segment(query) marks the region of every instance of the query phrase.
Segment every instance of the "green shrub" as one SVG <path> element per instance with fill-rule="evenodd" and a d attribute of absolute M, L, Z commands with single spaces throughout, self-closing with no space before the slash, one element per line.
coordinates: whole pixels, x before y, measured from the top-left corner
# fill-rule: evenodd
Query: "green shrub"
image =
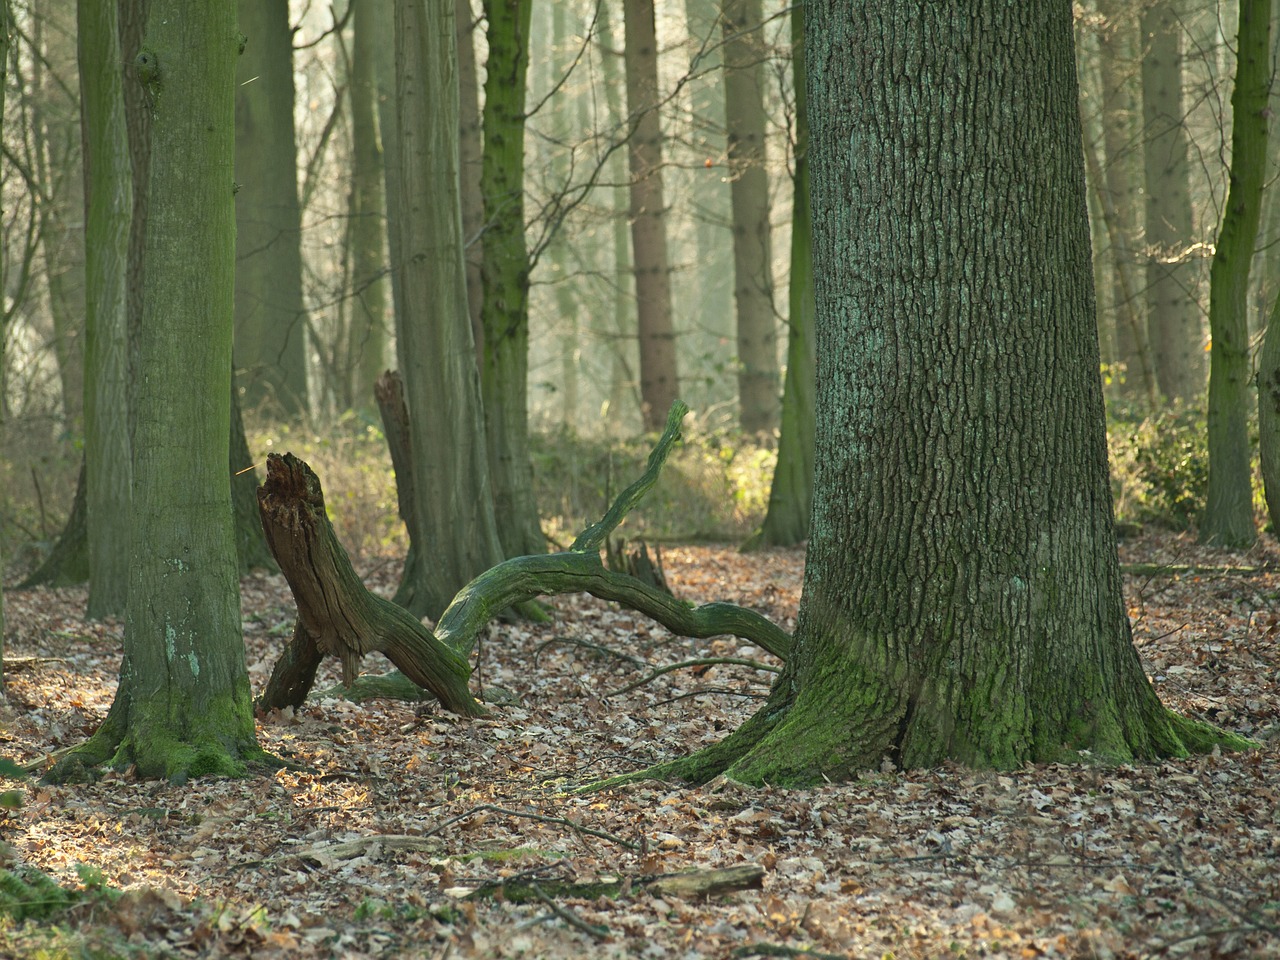
<path fill-rule="evenodd" d="M 1117 417 L 1109 426 L 1113 487 L 1117 517 L 1123 521 L 1158 524 L 1176 529 L 1185 529 L 1193 525 L 1204 508 L 1208 481 L 1207 422 L 1202 411 L 1180 407 L 1174 407 L 1140 420 Z"/>

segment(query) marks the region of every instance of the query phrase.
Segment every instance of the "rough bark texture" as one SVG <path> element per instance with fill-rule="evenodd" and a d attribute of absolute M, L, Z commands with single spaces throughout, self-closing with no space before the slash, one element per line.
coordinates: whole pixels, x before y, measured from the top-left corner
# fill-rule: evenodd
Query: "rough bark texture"
<path fill-rule="evenodd" d="M 468 316 L 459 192 L 456 40 L 453 0 L 397 0 L 395 23 L 396 92 L 398 137 L 397 186 L 401 194 L 389 206 L 397 207 L 398 259 L 392 261 L 403 294 L 397 301 L 397 350 L 410 416 L 416 511 L 423 539 L 416 550 L 430 552 L 430 576 L 423 562 L 405 573 L 416 575 L 410 611 L 436 619 L 460 587 L 502 559 L 494 518 L 475 350 Z"/>
<path fill-rule="evenodd" d="M 1267 167 L 1268 125 L 1268 99 L 1270 79 L 1270 0 L 1240 0 L 1237 66 L 1232 99 L 1232 145 L 1229 192 L 1210 273 L 1210 330 L 1212 339 L 1208 403 L 1209 476 L 1205 514 L 1200 525 L 1200 540 L 1229 547 L 1245 547 L 1256 540 L 1252 501 L 1251 454 L 1248 433 L 1249 382 L 1252 375 L 1248 323 L 1248 289 L 1253 254 L 1261 217 L 1261 198 Z"/>
<path fill-rule="evenodd" d="M 1109 760 L 1178 755 L 1218 742 L 1244 743 L 1166 712 L 1151 689 L 1130 638 L 1114 539 L 1094 320 L 1069 3 L 906 7 L 892 0 L 858 4 L 821 0 L 806 7 L 819 371 L 818 446 L 814 519 L 794 652 L 767 705 L 727 742 L 665 771 L 704 778 L 720 772 L 751 783 L 810 783 L 878 767 L 886 758 L 905 768 L 953 760 L 980 767 L 1015 768 L 1027 762 L 1073 760 L 1082 749 Z M 883 52 L 875 57 L 848 57 L 850 49 Z"/>
<path fill-rule="evenodd" d="M 126 612 L 130 557 L 121 547 L 129 539 L 131 471 L 128 392 L 127 266 L 132 210 L 132 175 L 127 134 L 116 4 L 82 0 L 77 5 L 80 78 L 85 150 L 87 217 L 86 235 L 85 412 L 86 513 L 89 572 L 88 614 L 92 619 Z"/>
<path fill-rule="evenodd" d="M 679 394 L 679 378 L 672 308 L 662 171 L 662 134 L 660 126 L 658 92 L 658 59 L 653 0 L 624 0 L 627 108 L 630 119 L 629 158 L 631 181 L 630 209 L 640 362 L 640 388 L 645 429 L 660 430 L 666 412 Z"/>
<path fill-rule="evenodd" d="M 1145 54 L 1141 63 L 1144 125 L 1145 227 L 1147 256 L 1146 287 L 1148 329 L 1158 386 L 1165 398 L 1199 403 L 1204 388 L 1203 329 L 1196 294 L 1199 264 L 1187 254 L 1193 243 L 1194 220 L 1190 196 L 1190 168 L 1183 102 L 1182 39 L 1184 35 L 1177 0 L 1157 0 L 1145 8 L 1141 20 Z"/>
<path fill-rule="evenodd" d="M 745 432 L 773 434 L 779 424 L 781 375 L 778 362 L 777 323 L 773 299 L 772 257 L 768 174 L 766 168 L 766 115 L 764 105 L 765 65 L 768 53 L 763 33 L 761 0 L 724 0 L 723 13 L 727 155 L 730 176 L 734 265 L 734 293 L 737 311 L 739 423 Z"/>
<path fill-rule="evenodd" d="M 796 95 L 796 146 L 790 268 L 788 357 L 777 462 L 772 482 L 768 507 L 759 535 L 746 546 L 791 546 L 808 538 L 812 500 L 815 448 L 814 435 L 815 429 L 816 357 L 814 351 L 814 303 L 808 151 L 808 127 L 803 48 L 804 25 L 803 5 L 792 9 L 793 64 Z"/>
<path fill-rule="evenodd" d="M 525 237 L 524 194 L 525 104 L 532 0 L 485 0 L 489 54 L 485 82 L 484 135 L 481 193 L 484 201 L 483 300 L 481 311 L 484 341 L 480 371 L 490 475 L 498 535 L 505 557 L 543 552 L 545 546 L 534 496 L 528 437 L 528 362 L 529 340 L 528 294 L 531 266 Z"/>
<path fill-rule="evenodd" d="M 350 405 L 357 410 L 374 409 L 374 383 L 387 364 L 387 282 L 385 278 L 385 204 L 383 182 L 383 149 L 378 125 L 375 63 L 378 57 L 374 20 L 378 12 L 373 3 L 367 1 L 354 3 L 350 90 L 352 147 L 350 209 L 352 220 L 350 230 L 350 253 L 353 308 L 348 333 L 347 352 L 351 388 Z"/>
<path fill-rule="evenodd" d="M 146 292 L 140 344 L 137 437 L 134 453 L 134 525 L 130 548 L 133 561 L 120 683 L 108 718 L 90 741 L 63 759 L 52 776 L 75 776 L 88 764 L 134 765 L 139 775 L 182 780 L 195 775 L 243 773 L 245 761 L 262 757 L 255 738 L 242 638 L 227 465 L 234 269 L 233 149 L 235 64 L 240 46 L 232 0 L 189 5 L 177 0 L 155 0 L 136 66 L 153 111 Z"/>
<path fill-rule="evenodd" d="M 292 41 L 287 0 L 239 0 L 239 28 L 247 39 L 237 72 L 236 123 L 237 234 L 235 355 L 246 407 L 255 408 L 264 403 L 290 416 L 307 409 L 306 318 L 302 297 L 301 218 L 297 186 Z"/>

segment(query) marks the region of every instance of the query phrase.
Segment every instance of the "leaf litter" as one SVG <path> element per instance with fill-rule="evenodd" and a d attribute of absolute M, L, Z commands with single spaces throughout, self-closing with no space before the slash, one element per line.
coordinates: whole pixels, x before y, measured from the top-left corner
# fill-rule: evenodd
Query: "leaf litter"
<path fill-rule="evenodd" d="M 777 662 L 736 638 L 680 639 L 631 611 L 586 596 L 555 598 L 550 624 L 495 624 L 477 647 L 473 682 L 494 710 L 486 721 L 462 721 L 427 704 L 323 698 L 259 721 L 262 746 L 301 767 L 237 780 L 170 785 L 111 771 L 91 786 L 1 782 L 26 794 L 23 808 L 0 811 L 1 854 L 78 887 L 77 864 L 90 864 L 125 894 L 108 909 L 89 898 L 61 923 L 88 939 L 113 938 L 172 956 L 675 957 L 1280 957 L 1280 552 L 1271 542 L 1244 557 L 1201 548 L 1188 538 L 1162 532 L 1122 543 L 1123 561 L 1159 565 L 1125 577 L 1135 643 L 1166 705 L 1260 739 L 1259 750 L 1145 765 L 1044 765 L 1006 772 L 880 769 L 855 782 L 802 790 L 747 787 L 721 779 L 697 788 L 649 782 L 595 795 L 569 795 L 565 789 L 669 759 L 721 739 L 758 708 L 774 674 L 737 663 L 696 663 L 611 695 L 663 666 L 711 659 Z M 10 714 L 0 728 L 0 755 L 28 764 L 83 740 L 107 714 L 120 662 L 121 624 L 85 621 L 83 589 L 8 593 Z M 804 552 L 782 549 L 744 556 L 724 547 L 688 546 L 663 550 L 667 579 L 683 600 L 739 602 L 794 630 Z M 243 583 L 243 612 L 250 679 L 260 689 L 292 627 L 293 605 L 282 577 L 252 576 Z M 760 886 L 698 898 L 645 884 L 654 876 L 748 866 L 764 870 Z M 41 943 L 38 929 L 0 929 L 0 954 L 21 955 Z M 397 570 L 384 562 L 373 569 L 370 588 L 390 594 Z M 325 665 L 316 689 L 337 683 L 337 664 Z"/>

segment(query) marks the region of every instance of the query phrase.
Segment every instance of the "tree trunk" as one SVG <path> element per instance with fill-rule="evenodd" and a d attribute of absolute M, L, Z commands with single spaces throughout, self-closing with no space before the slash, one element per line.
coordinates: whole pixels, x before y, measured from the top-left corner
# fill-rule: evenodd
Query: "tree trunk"
<path fill-rule="evenodd" d="M 51 776 L 74 777 L 88 764 L 134 765 L 140 776 L 183 780 L 194 775 L 243 773 L 246 761 L 263 757 L 256 743 L 242 639 L 227 464 L 235 246 L 233 192 L 235 65 L 240 45 L 232 0 L 189 5 L 177 0 L 153 0 L 145 43 L 134 64 L 153 110 L 150 214 L 146 244 L 147 272 L 139 358 L 137 442 L 134 448 L 134 524 L 130 547 L 132 567 L 120 684 L 107 720 L 90 741 L 61 760 Z"/>
<path fill-rule="evenodd" d="M 1104 159 L 1102 174 L 1098 179 L 1113 261 L 1116 342 L 1118 358 L 1125 368 L 1124 392 L 1154 408 L 1158 399 L 1151 348 L 1148 338 L 1137 253 L 1141 242 L 1141 212 L 1139 196 L 1141 152 L 1140 109 L 1132 76 L 1139 61 L 1135 13 L 1118 0 L 1098 0 L 1098 10 L 1104 20 L 1098 32 Z"/>
<path fill-rule="evenodd" d="M 727 154 L 731 187 L 738 364 L 739 423 L 744 432 L 772 434 L 778 428 L 780 375 L 777 350 L 777 319 L 774 311 L 768 174 L 766 168 L 764 89 L 766 53 L 761 0 L 724 0 L 723 9 Z"/>
<path fill-rule="evenodd" d="M 1077 761 L 1080 750 L 1107 761 L 1151 758 L 1244 741 L 1166 712 L 1152 691 L 1130 638 L 1115 546 L 1094 318 L 1069 3 L 906 6 L 891 0 L 854 4 L 821 0 L 806 6 L 819 391 L 814 520 L 794 651 L 765 708 L 722 745 L 655 771 L 704 779 L 720 773 L 751 783 L 806 784 L 877 768 L 887 759 L 905 769 L 954 760 L 977 767 L 1017 768 L 1028 762 Z M 847 50 L 875 50 L 877 57 L 848 57 Z"/>
<path fill-rule="evenodd" d="M 482 362 L 484 354 L 484 329 L 481 311 L 484 297 L 483 264 L 485 213 L 481 183 L 483 162 L 482 122 L 479 104 L 479 85 L 475 49 L 476 25 L 469 0 L 455 0 L 455 8 L 459 77 L 459 118 L 460 124 L 459 161 L 463 239 L 465 244 L 466 279 L 468 312 L 477 351 L 477 363 Z"/>
<path fill-rule="evenodd" d="M 404 294 L 397 304 L 397 350 L 410 414 L 415 498 L 424 541 L 415 546 L 424 560 L 404 574 L 413 577 L 411 612 L 437 619 L 455 593 L 471 579 L 503 559 L 495 524 L 475 352 L 467 310 L 459 189 L 457 60 L 453 0 L 396 0 L 396 88 L 399 148 L 395 180 L 401 195 L 389 205 L 398 208 L 399 259 L 392 261 Z"/>
<path fill-rule="evenodd" d="M 1145 52 L 1142 63 L 1142 82 L 1144 122 L 1145 224 L 1147 254 L 1146 289 L 1148 328 L 1158 386 L 1166 398 L 1199 403 L 1204 387 L 1203 332 L 1196 294 L 1198 268 L 1187 252 L 1193 243 L 1194 222 L 1189 188 L 1190 170 L 1182 94 L 1183 77 L 1181 43 L 1184 32 L 1176 0 L 1158 0 L 1143 11 L 1141 23 Z"/>
<path fill-rule="evenodd" d="M 782 408 L 782 420 L 777 459 L 766 516 L 760 533 L 748 546 L 791 546 L 806 540 L 809 534 L 815 451 L 815 400 L 814 303 L 808 152 L 808 113 L 805 92 L 806 83 L 803 52 L 804 24 L 803 6 L 791 10 L 794 81 L 796 96 L 796 131 L 794 188 L 790 270 L 788 360 Z"/>
<path fill-rule="evenodd" d="M 1229 193 L 1210 271 L 1210 317 L 1211 347 L 1208 412 L 1209 476 L 1206 508 L 1200 529 L 1201 541 L 1228 547 L 1246 547 L 1256 540 L 1252 501 L 1251 456 L 1248 434 L 1248 390 L 1252 373 L 1248 327 L 1248 294 L 1249 278 L 1261 212 L 1261 196 L 1267 168 L 1268 128 L 1268 98 L 1270 79 L 1270 0 L 1240 0 L 1236 75 L 1232 98 L 1232 145 Z"/>
<path fill-rule="evenodd" d="M 247 38 L 237 73 L 236 121 L 237 227 L 235 355 L 246 407 L 257 408 L 265 403 L 289 417 L 307 410 L 306 335 L 307 319 L 302 295 L 301 216 L 298 197 L 291 31 L 287 0 L 239 0 L 239 28 Z"/>
<path fill-rule="evenodd" d="M 374 383 L 387 364 L 387 283 L 385 279 L 385 207 L 383 187 L 383 152 L 376 109 L 375 62 L 378 56 L 374 20 L 379 13 L 371 2 L 356 0 L 353 11 L 353 43 L 350 86 L 352 145 L 350 210 L 352 219 L 350 235 L 351 279 L 354 301 L 347 346 L 348 365 L 351 378 L 351 405 L 358 410 L 374 410 Z"/>
<path fill-rule="evenodd" d="M 85 433 L 87 532 L 89 571 L 88 617 L 96 619 L 125 613 L 131 557 L 120 546 L 128 541 L 131 526 L 130 505 L 131 471 L 128 394 L 127 264 L 132 211 L 132 176 L 127 134 L 116 4 L 80 0 L 77 7 L 81 97 L 84 132 L 87 211 L 86 246 Z"/>
<path fill-rule="evenodd" d="M 0 0 L 0 135 L 3 135 L 5 94 L 7 86 L 9 57 L 12 37 L 8 0 Z M 5 699 L 4 655 L 5 643 L 5 610 L 3 592 L 0 589 L 0 705 Z M 4 344 L 6 339 L 3 335 L 4 331 L 0 328 L 0 369 L 4 369 Z M 3 405 L 0 403 L 0 436 L 3 431 Z M 3 553 L 0 549 L 0 570 L 4 569 Z"/>
<path fill-rule="evenodd" d="M 528 361 L 529 339 L 528 294 L 531 265 L 525 238 L 524 189 L 525 101 L 532 0 L 485 0 L 489 54 L 485 86 L 483 166 L 481 192 L 484 199 L 483 302 L 481 311 L 484 339 L 481 380 L 489 465 L 498 535 L 505 557 L 544 552 L 545 546 L 534 496 L 528 438 Z"/>
<path fill-rule="evenodd" d="M 640 358 L 640 385 L 644 426 L 649 431 L 660 429 L 666 412 L 679 395 L 679 378 L 672 308 L 662 168 L 662 135 L 660 125 L 658 87 L 658 59 L 653 0 L 624 0 L 627 109 L 630 119 L 629 152 L 631 183 L 630 210 Z"/>

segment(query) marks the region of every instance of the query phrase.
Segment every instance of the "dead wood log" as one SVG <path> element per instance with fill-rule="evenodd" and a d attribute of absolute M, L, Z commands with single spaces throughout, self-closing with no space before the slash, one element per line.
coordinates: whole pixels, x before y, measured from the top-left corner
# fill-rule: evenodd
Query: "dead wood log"
<path fill-rule="evenodd" d="M 293 637 L 257 704 L 260 710 L 300 705 L 310 688 L 320 657 L 332 654 L 340 659 L 346 685 L 354 681 L 363 655 L 380 651 L 413 681 L 436 695 L 448 710 L 473 717 L 486 714 L 467 689 L 470 670 L 467 660 L 439 640 L 405 609 L 368 591 L 357 576 L 327 517 L 320 482 L 307 464 L 290 454 L 268 456 L 267 478 L 257 495 L 268 544 L 291 588 L 298 608 L 298 620 Z"/>
<path fill-rule="evenodd" d="M 432 633 L 405 609 L 369 592 L 358 579 L 326 516 L 320 481 L 304 462 L 290 454 L 268 456 L 267 478 L 258 495 L 267 541 L 289 583 L 298 606 L 298 620 L 293 637 L 257 704 L 259 711 L 302 704 L 310 690 L 321 657 L 332 654 L 342 660 L 344 684 L 351 687 L 363 655 L 375 651 L 384 653 L 412 682 L 436 695 L 446 709 L 468 716 L 486 713 L 470 694 L 468 658 L 482 628 L 505 611 L 543 596 L 583 592 L 628 606 L 678 634 L 697 638 L 731 635 L 747 639 L 784 660 L 789 655 L 791 638 L 784 630 L 756 612 L 728 603 L 708 603 L 696 608 L 630 576 L 609 571 L 602 562 L 599 550 L 619 523 L 653 485 L 677 439 L 687 406 L 677 401 L 670 413 L 666 430 L 651 454 L 645 472 L 615 500 L 604 517 L 581 533 L 567 552 L 510 559 L 483 573 L 459 591 Z"/>
<path fill-rule="evenodd" d="M 605 878 L 592 882 L 580 882 L 550 879 L 508 879 L 485 884 L 467 894 L 466 899 L 501 899 L 514 903 L 524 903 L 542 899 L 538 894 L 539 890 L 546 896 L 575 899 L 618 898 L 633 892 L 643 891 L 655 896 L 703 899 L 761 887 L 765 871 L 758 864 L 744 864 L 728 868 L 699 870 L 635 878 Z"/>

